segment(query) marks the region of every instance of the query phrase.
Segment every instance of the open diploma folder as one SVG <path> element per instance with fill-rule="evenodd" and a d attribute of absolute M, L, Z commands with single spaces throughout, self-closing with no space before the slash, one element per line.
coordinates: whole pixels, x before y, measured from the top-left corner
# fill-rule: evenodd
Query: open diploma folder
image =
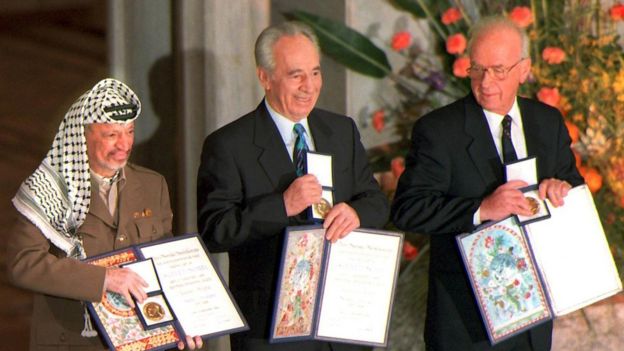
<path fill-rule="evenodd" d="M 520 227 L 514 216 L 479 229 L 475 232 L 458 236 L 457 240 L 491 343 L 495 344 L 540 323 L 574 311 L 621 291 L 622 285 L 600 222 L 591 194 L 585 184 L 571 189 L 566 198 L 564 207 L 550 206 L 552 217 Z"/>
<path fill-rule="evenodd" d="M 287 228 L 285 237 L 270 338 L 271 343 L 310 339 L 379 346 L 386 346 L 400 256 L 404 234 L 377 230 L 357 229 L 333 244 L 325 239 L 325 230 L 320 226 L 300 226 Z"/>
<path fill-rule="evenodd" d="M 86 303 L 92 317 L 111 350 L 159 350 L 175 348 L 178 340 L 184 339 L 186 335 L 207 337 L 227 334 L 247 330 L 247 324 L 199 237 L 195 235 L 186 235 L 133 246 L 106 254 L 86 259 L 89 263 L 102 266 L 120 266 L 151 259 L 157 276 L 157 289 L 163 294 L 149 297 L 138 311 L 129 306 L 120 294 L 105 292 L 101 302 L 94 303 L 90 302 Z M 158 321 L 158 327 L 150 327 L 145 321 L 154 318 L 169 322 Z M 143 278 L 149 282 L 155 279 Z"/>

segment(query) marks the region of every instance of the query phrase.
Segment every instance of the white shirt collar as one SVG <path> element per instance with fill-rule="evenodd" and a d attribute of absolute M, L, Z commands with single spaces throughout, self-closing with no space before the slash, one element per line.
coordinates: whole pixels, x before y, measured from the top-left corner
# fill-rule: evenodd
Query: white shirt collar
<path fill-rule="evenodd" d="M 91 169 L 90 170 L 91 180 L 92 186 L 97 186 L 98 191 L 102 190 L 106 190 L 110 189 L 112 185 L 116 184 L 120 190 L 124 187 L 126 181 L 125 172 L 124 168 L 121 168 L 116 175 L 110 178 L 102 176 L 97 173 Z"/>
<path fill-rule="evenodd" d="M 283 141 L 286 146 L 294 145 L 295 139 L 295 134 L 293 130 L 295 123 L 300 123 L 305 128 L 306 134 L 306 141 L 310 150 L 314 150 L 314 143 L 311 134 L 308 122 L 308 118 L 307 116 L 298 122 L 294 122 L 286 117 L 280 114 L 273 109 L 265 98 L 264 101 L 266 107 L 272 119 L 276 125 L 278 129 Z"/>
<path fill-rule="evenodd" d="M 513 125 L 518 126 L 521 130 L 522 126 L 522 120 L 517 100 L 517 96 L 510 110 L 507 114 L 512 118 Z M 502 115 L 483 109 L 484 113 L 490 124 L 493 122 L 499 124 L 500 124 L 502 120 L 505 115 Z"/>
<path fill-rule="evenodd" d="M 519 160 L 527 157 L 526 143 L 523 130 L 523 125 L 518 103 L 517 96 L 510 110 L 507 114 L 512 118 L 512 141 Z M 487 110 L 483 109 L 490 131 L 499 155 L 502 155 L 502 147 L 500 139 L 502 134 L 502 128 L 501 123 L 504 116 Z"/>

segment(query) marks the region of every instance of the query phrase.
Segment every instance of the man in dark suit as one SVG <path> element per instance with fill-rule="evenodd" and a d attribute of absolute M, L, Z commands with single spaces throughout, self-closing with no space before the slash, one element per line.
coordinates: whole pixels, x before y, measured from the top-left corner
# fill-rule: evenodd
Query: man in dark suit
<path fill-rule="evenodd" d="M 321 184 L 312 174 L 296 176 L 297 166 L 293 163 L 302 138 L 309 149 L 332 155 L 334 198 L 334 205 L 325 218 L 326 238 L 334 242 L 358 227 L 379 227 L 385 224 L 388 214 L 388 202 L 373 177 L 356 126 L 350 118 L 314 108 L 322 85 L 319 48 L 314 33 L 306 26 L 292 21 L 268 28 L 261 33 L 256 43 L 255 53 L 259 80 L 265 91 L 265 98 L 255 110 L 218 130 L 205 139 L 198 176 L 198 229 L 211 252 L 228 251 L 230 260 L 230 288 L 243 313 L 248 320 L 251 331 L 231 335 L 232 350 L 339 350 L 351 346 L 316 342 L 303 342 L 269 345 L 268 340 L 284 231 L 287 226 L 309 224 L 305 212 L 308 207 L 321 202 Z"/>
<path fill-rule="evenodd" d="M 431 235 L 431 249 L 428 305 L 425 327 L 425 340 L 428 350 L 549 350 L 551 345 L 552 322 L 546 323 L 511 338 L 491 347 L 455 241 L 455 235 L 473 230 L 481 223 L 500 220 L 514 214 L 531 215 L 529 204 L 518 188 L 529 185 L 519 180 L 505 181 L 503 159 L 520 159 L 533 156 L 537 158 L 539 193 L 542 198 L 548 197 L 554 206 L 561 206 L 569 189 L 584 182 L 576 168 L 568 134 L 561 115 L 556 109 L 535 101 L 517 97 L 518 86 L 526 80 L 531 68 L 526 33 L 505 18 L 493 17 L 482 21 L 474 27 L 469 45 L 471 94 L 451 104 L 434 111 L 423 117 L 413 126 L 412 146 L 406 158 L 406 169 L 400 178 L 392 208 L 392 219 L 400 229 Z M 500 122 L 511 119 L 508 131 L 506 140 L 503 132 L 507 127 Z"/>

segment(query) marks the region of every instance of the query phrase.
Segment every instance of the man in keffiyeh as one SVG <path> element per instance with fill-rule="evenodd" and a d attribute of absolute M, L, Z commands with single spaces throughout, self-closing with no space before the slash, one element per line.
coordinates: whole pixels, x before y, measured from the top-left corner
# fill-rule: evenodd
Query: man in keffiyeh
<path fill-rule="evenodd" d="M 7 265 L 9 278 L 15 285 L 35 292 L 30 341 L 30 350 L 49 350 L 61 346 L 71 350 L 105 350 L 106 346 L 95 331 L 81 301 L 101 301 L 104 291 L 121 294 L 129 305 L 134 306 L 131 296 L 141 303 L 146 297 L 144 290 L 147 284 L 139 275 L 126 268 L 106 268 L 85 263 L 82 259 L 118 249 L 172 235 L 172 216 L 167 185 L 164 178 L 156 172 L 128 163 L 134 140 L 134 122 L 141 110 L 141 104 L 135 93 L 123 83 L 113 79 L 104 79 L 86 92 L 72 105 L 62 121 L 49 152 L 35 172 L 24 181 L 12 201 L 20 214 L 16 226 L 10 231 L 7 247 Z M 201 347 L 201 338 L 187 338 L 188 348 Z M 178 347 L 183 348 L 185 343 L 179 343 Z"/>

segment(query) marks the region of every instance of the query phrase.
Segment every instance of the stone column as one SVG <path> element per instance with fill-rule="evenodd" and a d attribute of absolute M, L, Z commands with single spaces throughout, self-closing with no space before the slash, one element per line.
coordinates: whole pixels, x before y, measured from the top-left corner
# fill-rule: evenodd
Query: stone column
<path fill-rule="evenodd" d="M 269 0 L 208 1 L 192 0 L 175 2 L 175 23 L 177 95 L 177 113 L 179 120 L 179 146 L 182 150 L 178 171 L 181 184 L 180 194 L 185 198 L 185 203 L 178 207 L 178 211 L 184 214 L 183 227 L 190 231 L 196 228 L 196 178 L 203 139 L 211 132 L 255 108 L 264 95 L 257 81 L 253 53 L 253 48 L 257 35 L 268 25 L 269 15 Z"/>
<path fill-rule="evenodd" d="M 217 1 L 189 0 L 181 1 L 159 0 L 137 0 L 131 1 L 111 0 L 109 7 L 109 47 L 111 76 L 127 82 L 137 93 L 142 101 L 143 112 L 136 126 L 136 143 L 133 158 L 138 163 L 154 169 L 165 175 L 169 184 L 174 214 L 174 232 L 179 233 L 196 231 L 196 179 L 203 139 L 211 132 L 254 108 L 264 95 L 256 79 L 253 46 L 257 36 L 269 23 L 269 0 L 243 0 Z M 208 341 L 209 350 L 229 350 L 229 338 L 224 337 Z M 223 275 L 227 278 L 227 255 L 215 255 Z"/>

